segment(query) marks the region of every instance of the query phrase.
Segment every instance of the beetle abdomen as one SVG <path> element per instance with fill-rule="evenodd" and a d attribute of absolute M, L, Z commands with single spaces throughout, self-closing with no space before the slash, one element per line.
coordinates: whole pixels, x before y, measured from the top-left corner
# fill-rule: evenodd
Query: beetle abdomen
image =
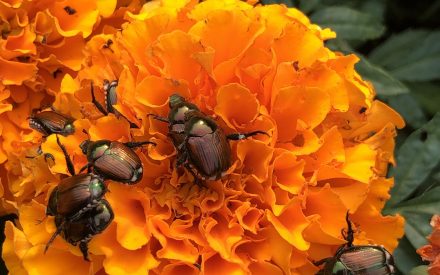
<path fill-rule="evenodd" d="M 134 151 L 121 143 L 114 142 L 106 152 L 99 158 L 95 160 L 94 164 L 94 168 L 96 172 L 103 175 L 107 178 L 117 181 L 128 183 L 134 183 L 138 181 L 142 178 L 142 166 L 141 161 Z"/>
<path fill-rule="evenodd" d="M 88 207 L 92 204 L 94 200 L 98 200 L 104 195 L 105 191 L 104 189 L 94 194 L 91 193 L 91 183 L 101 180 L 95 175 L 91 174 L 81 174 L 74 176 L 62 180 L 58 186 L 57 197 L 57 214 L 64 216 L 68 218 L 74 215 L 78 214 L 78 212 Z"/>
<path fill-rule="evenodd" d="M 340 260 L 348 269 L 356 274 L 372 274 L 383 275 L 390 274 L 393 272 L 392 267 L 393 264 L 391 255 L 385 250 L 381 247 L 377 246 L 354 246 L 349 248 L 344 249 L 344 252 L 340 256 Z"/>
<path fill-rule="evenodd" d="M 187 142 L 187 149 L 191 163 L 197 170 L 197 172 L 208 178 L 212 177 L 219 178 L 222 172 L 228 169 L 231 164 L 231 151 L 225 135 L 219 128 L 217 130 L 210 134 L 199 137 L 190 137 Z"/>
<path fill-rule="evenodd" d="M 40 132 L 45 135 L 50 135 L 51 133 L 55 133 L 65 135 L 71 134 L 74 130 L 73 125 L 73 119 L 71 118 L 53 111 L 44 111 L 34 115 L 30 120 L 30 127 Z"/>

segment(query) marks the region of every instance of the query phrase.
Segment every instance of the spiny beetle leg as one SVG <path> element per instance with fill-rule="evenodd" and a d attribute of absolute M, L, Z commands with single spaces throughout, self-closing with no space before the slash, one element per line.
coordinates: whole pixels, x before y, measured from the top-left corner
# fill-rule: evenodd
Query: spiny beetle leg
<path fill-rule="evenodd" d="M 353 237 L 354 233 L 352 226 L 352 224 L 349 218 L 349 211 L 347 211 L 346 216 L 347 227 L 347 231 L 344 231 L 342 235 L 347 242 L 347 247 L 349 247 L 353 246 L 354 236 Z"/>
<path fill-rule="evenodd" d="M 313 263 L 315 266 L 319 266 L 333 259 L 332 257 L 328 257 L 330 258 L 325 258 L 318 261 L 313 261 Z"/>
<path fill-rule="evenodd" d="M 68 170 L 72 177 L 73 176 L 75 175 L 75 171 L 74 166 L 67 151 L 65 147 L 60 141 L 58 135 L 56 135 L 57 143 L 59 147 L 60 147 L 63 152 Z"/>
<path fill-rule="evenodd" d="M 148 141 L 143 141 L 141 142 L 128 142 L 124 143 L 124 145 L 130 148 L 135 148 L 140 147 L 146 144 L 151 144 L 155 146 L 157 145 L 156 143 Z"/>
<path fill-rule="evenodd" d="M 47 243 L 45 247 L 44 253 L 46 253 L 48 249 L 57 236 L 60 234 L 63 228 L 64 224 L 64 222 L 60 224 L 57 228 L 57 229 L 51 237 Z"/>
<path fill-rule="evenodd" d="M 85 170 L 86 168 L 87 170 L 87 172 L 90 173 L 91 171 L 91 166 L 93 166 L 89 163 L 88 163 L 82 167 L 79 172 L 79 174 Z"/>
<path fill-rule="evenodd" d="M 91 83 L 91 90 L 92 102 L 102 114 L 107 115 L 108 115 L 108 113 L 101 104 L 97 101 L 95 97 L 93 83 Z"/>
<path fill-rule="evenodd" d="M 169 123 L 169 120 L 167 118 L 163 117 L 153 114 L 149 114 L 146 116 L 151 117 L 149 116 L 154 117 L 152 118 L 163 122 Z"/>
<path fill-rule="evenodd" d="M 252 136 L 259 134 L 263 134 L 268 136 L 271 137 L 266 132 L 262 131 L 252 131 L 254 132 L 242 133 L 235 133 L 227 135 L 227 139 L 232 140 L 240 140 L 245 139 Z"/>
<path fill-rule="evenodd" d="M 87 241 L 81 241 L 79 245 L 80 251 L 82 252 L 84 260 L 89 261 L 90 263 L 90 259 L 88 257 L 88 245 Z"/>
<path fill-rule="evenodd" d="M 184 151 L 182 151 L 181 155 L 180 153 L 176 162 L 176 168 L 180 167 L 181 165 L 185 163 L 188 158 L 188 154 L 186 150 Z M 189 170 L 191 171 L 190 168 Z"/>

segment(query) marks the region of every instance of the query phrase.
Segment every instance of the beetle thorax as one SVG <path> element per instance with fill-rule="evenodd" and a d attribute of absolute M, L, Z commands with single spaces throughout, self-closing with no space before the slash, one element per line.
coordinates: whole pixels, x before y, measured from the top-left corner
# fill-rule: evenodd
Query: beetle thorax
<path fill-rule="evenodd" d="M 91 159 L 95 160 L 96 159 L 100 157 L 105 154 L 105 152 L 109 149 L 109 145 L 104 143 L 105 144 L 100 143 L 102 144 L 96 144 L 93 146 L 91 146 L 91 150 L 89 151 L 90 153 Z"/>
<path fill-rule="evenodd" d="M 173 122 L 182 122 L 184 121 L 185 113 L 189 111 L 191 109 L 188 106 L 184 105 L 178 108 L 177 109 L 173 115 L 173 119 L 172 117 Z"/>
<path fill-rule="evenodd" d="M 203 119 L 199 119 L 193 123 L 190 133 L 192 135 L 198 136 L 202 136 L 213 133 L 215 131 L 207 121 Z"/>
<path fill-rule="evenodd" d="M 106 190 L 106 188 L 103 182 L 97 177 L 91 181 L 91 182 L 89 186 L 90 192 L 92 196 L 94 199 L 99 198 L 103 196 Z"/>

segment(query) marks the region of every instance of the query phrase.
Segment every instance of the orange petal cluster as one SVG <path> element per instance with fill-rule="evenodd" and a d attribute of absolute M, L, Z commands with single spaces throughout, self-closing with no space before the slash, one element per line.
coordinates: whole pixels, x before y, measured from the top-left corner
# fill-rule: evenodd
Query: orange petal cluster
<path fill-rule="evenodd" d="M 431 224 L 433 231 L 428 237 L 429 244 L 422 247 L 417 250 L 417 253 L 421 256 L 424 261 L 429 261 L 428 272 L 431 275 L 440 274 L 440 215 L 434 215 L 431 220 Z"/>
<path fill-rule="evenodd" d="M 16 211 L 19 215 L 18 224 L 6 223 L 3 257 L 10 272 L 17 274 L 105 274 L 284 274 L 314 274 L 319 270 L 312 262 L 332 255 L 345 241 L 340 231 L 346 227 L 345 214 L 349 210 L 355 229 L 355 244 L 381 244 L 392 253 L 403 234 L 403 218 L 399 216 L 383 216 L 381 212 L 393 183 L 393 178 L 386 178 L 387 166 L 394 163 L 393 153 L 396 128 L 404 128 L 404 121 L 394 110 L 374 98 L 374 87 L 355 71 L 356 56 L 332 52 L 323 42 L 336 36 L 332 31 L 313 24 L 299 10 L 281 5 L 263 6 L 236 0 L 165 0 L 148 2 L 139 9 L 128 1 L 90 1 L 86 3 L 67 1 L 0 3 L 6 7 L 23 7 L 23 13 L 8 21 L 14 27 L 25 16 L 29 23 L 20 28 L 23 39 L 15 39 L 15 54 L 32 56 L 28 63 L 20 62 L 11 53 L 0 62 L 22 66 L 0 82 L 0 131 L 2 135 L 0 149 L 3 211 Z M 107 139 L 120 141 L 153 140 L 158 146 L 136 150 L 143 163 L 144 177 L 138 184 L 130 186 L 110 181 L 106 197 L 116 214 L 112 224 L 89 243 L 91 263 L 83 261 L 79 250 L 58 237 L 45 256 L 42 250 L 56 227 L 51 216 L 37 226 L 36 221 L 44 218 L 49 193 L 67 173 L 65 161 L 53 135 L 45 139 L 29 129 L 26 119 L 32 110 L 47 101 L 58 111 L 75 118 L 75 134 L 61 138 L 72 158 L 77 171 L 87 162 L 78 145 L 88 138 L 83 129 L 89 133 L 92 140 Z M 175 167 L 177 151 L 167 136 L 167 124 L 148 117 L 149 113 L 167 117 L 169 95 L 179 93 L 214 119 L 226 133 L 261 130 L 269 134 L 231 143 L 233 165 L 221 180 L 205 182 L 203 187 L 196 185 L 190 173 Z M 114 106 L 123 116 L 102 116 L 91 102 L 90 85 L 94 85 L 98 101 L 104 101 L 103 82 L 117 80 L 118 103 Z M 42 152 L 54 155 L 54 162 L 47 163 L 42 155 L 32 158 L 41 142 Z M 63 9 L 67 4 L 79 15 L 73 18 Z M 45 37 L 45 43 L 34 43 L 38 37 Z M 17 71 L 32 75 L 24 78 Z M 139 128 L 130 128 L 129 120 Z M 62 73 L 53 75 L 59 67 Z"/>

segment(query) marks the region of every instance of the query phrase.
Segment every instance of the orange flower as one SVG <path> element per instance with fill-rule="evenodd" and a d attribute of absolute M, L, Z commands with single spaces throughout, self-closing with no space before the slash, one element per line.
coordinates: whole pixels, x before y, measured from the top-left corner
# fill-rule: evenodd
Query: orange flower
<path fill-rule="evenodd" d="M 430 262 L 428 269 L 428 273 L 431 275 L 440 274 L 440 215 L 434 215 L 431 220 L 431 226 L 433 227 L 433 231 L 427 238 L 430 244 L 424 246 L 418 249 L 417 252 L 422 258 L 425 262 L 426 261 Z"/>
<path fill-rule="evenodd" d="M 405 127 L 402 118 L 392 109 L 374 98 L 374 88 L 353 70 L 358 57 L 333 52 L 324 46 L 324 41 L 336 36 L 331 30 L 314 25 L 300 11 L 279 5 L 257 6 L 238 0 L 210 0 L 199 3 L 195 0 L 165 0 L 148 2 L 140 9 L 113 1 L 82 4 L 69 0 L 46 3 L 44 9 L 34 10 L 36 37 L 45 37 L 47 44 L 38 46 L 35 55 L 40 70 L 31 85 L 13 86 L 2 81 L 0 124 L 2 130 L 3 158 L 9 158 L 0 173 L 5 193 L 4 202 L 12 202 L 19 213 L 19 225 L 7 224 L 3 256 L 10 271 L 25 274 L 88 273 L 129 274 L 232 274 L 315 274 L 318 269 L 312 262 L 332 255 L 345 241 L 340 231 L 346 227 L 345 214 L 349 210 L 355 229 L 355 244 L 380 244 L 392 252 L 403 233 L 403 218 L 399 216 L 382 216 L 381 212 L 394 180 L 386 178 L 388 164 L 393 163 L 395 128 Z M 50 217 L 37 226 L 34 222 L 43 218 L 50 192 L 67 173 L 66 163 L 53 135 L 42 139 L 40 134 L 29 130 L 25 120 L 32 109 L 48 101 L 47 94 L 55 97 L 53 108 L 75 118 L 75 133 L 59 139 L 65 145 L 77 171 L 88 162 L 78 145 L 88 137 L 82 130 L 89 132 L 91 140 L 107 139 L 116 141 L 151 140 L 158 145 L 136 150 L 142 162 L 144 174 L 141 182 L 131 186 L 109 181 L 106 197 L 115 214 L 114 220 L 104 232 L 95 236 L 89 244 L 90 263 L 83 261 L 80 250 L 58 237 L 44 256 L 44 246 L 55 230 L 54 218 Z M 169 115 L 168 99 L 172 93 L 178 93 L 213 118 L 226 133 L 264 131 L 270 136 L 259 135 L 245 140 L 231 142 L 233 164 L 222 179 L 195 185 L 193 176 L 183 169 L 175 169 L 177 151 L 167 136 L 167 124 L 153 119 L 146 114 Z M 102 116 L 91 102 L 91 82 L 98 101 L 104 103 L 104 80 L 118 80 L 116 109 L 121 115 Z M 52 154 L 55 162 L 46 163 L 43 156 L 27 158 L 40 144 L 43 152 Z M 34 50 L 28 44 L 15 42 L 19 53 Z M 50 74 L 60 67 L 63 73 L 54 79 Z M 14 73 L 8 81 L 20 84 Z M 36 86 L 42 88 L 40 93 L 30 92 Z M 130 129 L 130 121 L 139 127 Z M 17 103 L 11 111 L 10 102 Z"/>

